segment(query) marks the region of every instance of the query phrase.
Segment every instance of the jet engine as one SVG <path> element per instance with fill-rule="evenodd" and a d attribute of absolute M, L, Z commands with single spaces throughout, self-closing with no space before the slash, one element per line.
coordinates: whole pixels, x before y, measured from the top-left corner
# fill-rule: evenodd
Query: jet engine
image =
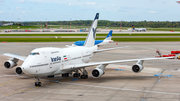
<path fill-rule="evenodd" d="M 92 76 L 95 78 L 101 77 L 105 72 L 105 67 L 108 65 L 106 64 L 102 64 L 100 65 L 93 70 L 92 72 Z"/>
<path fill-rule="evenodd" d="M 95 78 L 101 77 L 104 73 L 102 69 L 96 68 L 92 71 L 92 76 Z"/>
<path fill-rule="evenodd" d="M 17 67 L 15 70 L 16 74 L 20 75 L 24 74 L 21 68 L 22 67 Z"/>
<path fill-rule="evenodd" d="M 139 60 L 136 64 L 132 66 L 132 71 L 136 73 L 138 73 L 142 71 L 144 67 L 143 68 L 143 64 L 144 60 Z"/>
<path fill-rule="evenodd" d="M 4 63 L 4 67 L 8 69 L 12 68 L 16 66 L 17 66 L 17 61 L 13 60 L 15 59 L 10 59 L 12 60 L 9 60 Z"/>

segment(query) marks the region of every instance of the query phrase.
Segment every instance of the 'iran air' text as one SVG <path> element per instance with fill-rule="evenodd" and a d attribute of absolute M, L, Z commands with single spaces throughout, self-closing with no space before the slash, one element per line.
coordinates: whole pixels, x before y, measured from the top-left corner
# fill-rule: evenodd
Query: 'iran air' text
<path fill-rule="evenodd" d="M 62 58 L 58 56 L 54 58 L 51 58 L 51 61 L 54 62 L 62 60 L 60 59 Z"/>

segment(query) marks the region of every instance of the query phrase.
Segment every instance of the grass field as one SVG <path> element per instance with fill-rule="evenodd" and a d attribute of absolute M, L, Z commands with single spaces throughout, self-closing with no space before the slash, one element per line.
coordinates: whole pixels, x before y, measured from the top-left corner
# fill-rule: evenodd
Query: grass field
<path fill-rule="evenodd" d="M 53 38 L 0 38 L 0 42 L 69 42 L 82 41 L 86 39 L 84 38 L 57 38 L 59 39 Z M 180 38 L 113 38 L 114 41 L 123 42 L 159 42 L 163 41 L 161 42 L 165 41 L 163 42 L 168 41 L 180 41 Z M 105 38 L 98 38 L 95 40 L 102 40 Z"/>
<path fill-rule="evenodd" d="M 0 36 L 87 36 L 87 34 L 80 34 L 76 33 L 78 34 L 0 34 Z M 134 34 L 132 33 L 131 35 L 127 33 L 125 34 L 113 34 L 113 36 L 180 36 L 180 34 L 176 33 L 178 34 L 165 34 L 161 33 L 163 34 L 157 33 L 147 33 L 149 34 L 135 33 Z M 107 36 L 107 33 L 102 33 L 104 34 L 96 34 L 96 36 Z"/>
<path fill-rule="evenodd" d="M 180 28 L 149 28 L 150 31 L 168 31 L 172 30 L 176 31 L 180 31 Z M 45 29 L 45 26 L 43 25 L 35 25 L 33 26 L 20 26 L 20 29 L 42 29 L 40 28 Z M 48 25 L 48 28 L 61 29 L 59 28 L 66 29 L 70 29 L 70 25 Z M 77 29 L 86 28 L 90 28 L 90 26 L 71 26 L 71 29 Z M 105 28 L 112 29 L 120 29 L 120 27 L 110 27 L 102 26 L 98 26 L 99 29 L 107 29 Z M 0 29 L 3 30 L 7 29 L 11 29 L 11 26 L 0 26 Z M 13 25 L 12 28 L 13 29 L 18 29 L 18 26 L 17 25 Z M 122 27 L 123 30 L 127 30 L 132 27 Z M 147 30 L 149 29 L 147 28 L 146 28 Z"/>

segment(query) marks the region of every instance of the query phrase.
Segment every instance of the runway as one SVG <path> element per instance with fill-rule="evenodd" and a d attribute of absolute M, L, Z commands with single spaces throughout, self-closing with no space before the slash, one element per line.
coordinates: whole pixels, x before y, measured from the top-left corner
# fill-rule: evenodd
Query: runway
<path fill-rule="evenodd" d="M 0 36 L 0 38 L 86 38 L 86 36 Z M 112 38 L 180 38 L 180 36 L 112 36 Z M 106 36 L 96 36 L 96 38 L 106 38 Z"/>
<path fill-rule="evenodd" d="M 156 33 L 161 34 L 163 33 L 164 34 L 179 34 L 180 32 L 178 31 L 173 32 L 167 31 L 153 31 L 139 32 L 134 32 L 126 30 L 121 31 L 117 30 L 113 30 L 113 34 L 134 34 L 132 33 L 136 34 L 140 34 L 138 33 L 143 34 L 147 34 L 145 33 L 150 34 L 158 34 Z M 4 32 L 0 32 L 0 34 L 88 34 L 88 32 L 7 32 L 9 33 Z M 107 33 L 108 35 L 108 33 L 111 29 L 107 30 L 103 30 L 95 33 L 99 34 L 103 34 Z"/>
<path fill-rule="evenodd" d="M 179 60 L 157 60 L 145 61 L 144 64 L 145 69 L 140 73 L 134 73 L 131 71 L 122 71 L 116 70 L 114 66 L 109 66 L 106 70 L 105 74 L 101 77 L 96 79 L 91 76 L 91 72 L 94 67 L 88 67 L 87 70 L 89 74 L 89 79 L 84 79 L 74 78 L 71 76 L 66 78 L 62 78 L 60 74 L 54 78 L 41 78 L 43 85 L 42 87 L 35 87 L 33 83 L 37 80 L 30 77 L 22 76 L 18 76 L 14 73 L 15 68 L 10 69 L 6 69 L 2 66 L 4 62 L 10 58 L 2 55 L 4 53 L 9 53 L 27 56 L 33 49 L 41 47 L 67 47 L 64 45 L 70 45 L 74 42 L 55 42 L 51 43 L 0 43 L 0 79 L 0 101 L 19 101 L 23 100 L 30 101 L 75 101 L 83 100 L 90 101 L 94 100 L 103 101 L 166 101 L 173 101 L 180 100 L 180 81 Z M 121 42 L 117 45 L 114 43 L 101 47 L 101 49 L 124 46 L 129 46 L 131 47 L 111 51 L 103 52 L 97 54 L 93 57 L 91 62 L 105 61 L 118 60 L 130 59 L 145 58 L 151 58 L 155 56 L 157 47 L 164 54 L 169 54 L 173 50 L 179 50 L 177 48 L 180 44 L 180 42 Z M 144 71 L 152 70 L 158 73 L 162 70 L 167 70 L 164 74 L 168 75 L 168 74 L 172 75 L 171 77 L 161 76 L 154 76 L 154 73 L 148 73 Z M 130 67 L 137 62 L 128 62 L 127 63 L 115 64 L 124 67 Z M 22 60 L 18 64 L 19 67 L 22 63 Z"/>

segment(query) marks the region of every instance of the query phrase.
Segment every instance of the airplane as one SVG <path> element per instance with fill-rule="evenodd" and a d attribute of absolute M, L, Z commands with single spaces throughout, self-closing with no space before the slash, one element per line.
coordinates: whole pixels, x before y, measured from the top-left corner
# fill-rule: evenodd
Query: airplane
<path fill-rule="evenodd" d="M 40 87 L 42 84 L 40 80 L 40 77 L 52 77 L 56 75 L 62 74 L 62 77 L 67 77 L 70 75 L 68 74 L 73 74 L 73 77 L 79 77 L 82 79 L 87 79 L 88 77 L 88 73 L 85 69 L 91 66 L 98 66 L 92 70 L 92 77 L 96 78 L 100 77 L 105 74 L 105 69 L 108 64 L 119 63 L 124 62 L 137 61 L 137 63 L 136 64 L 132 66 L 132 71 L 136 73 L 138 73 L 142 71 L 144 67 L 143 68 L 143 63 L 146 59 L 147 60 L 168 59 L 173 57 L 169 57 L 149 58 L 138 59 L 120 60 L 111 61 L 95 62 L 89 63 L 95 53 L 106 51 L 114 49 L 117 49 L 118 47 L 115 48 L 104 49 L 98 50 L 98 46 L 93 44 L 95 43 L 96 31 L 99 17 L 99 13 L 96 13 L 96 15 L 92 24 L 84 45 L 85 46 L 80 46 L 63 48 L 47 47 L 37 48 L 31 51 L 31 53 L 26 57 L 17 55 L 9 54 L 11 53 L 6 53 L 3 55 L 8 56 L 13 58 L 9 60 L 4 63 L 5 68 L 9 69 L 14 67 L 17 66 L 17 62 L 20 60 L 24 61 L 22 65 L 17 67 L 15 70 L 16 74 L 20 75 L 25 74 L 29 76 L 35 77 L 37 80 L 34 85 Z M 125 48 L 123 47 L 119 47 L 120 48 Z M 82 72 L 82 75 L 79 73 Z"/>
<path fill-rule="evenodd" d="M 146 29 L 147 28 L 135 28 L 134 25 L 132 25 L 132 29 L 127 29 L 130 30 L 139 32 L 144 31 L 145 33 Z"/>
<path fill-rule="evenodd" d="M 114 31 L 110 30 L 109 34 L 107 36 L 104 40 L 95 40 L 95 45 L 101 46 L 102 45 L 108 44 L 113 42 L 115 41 L 111 40 L 112 36 L 112 32 Z M 85 42 L 86 41 L 78 41 L 74 42 L 72 46 L 83 46 Z"/>

